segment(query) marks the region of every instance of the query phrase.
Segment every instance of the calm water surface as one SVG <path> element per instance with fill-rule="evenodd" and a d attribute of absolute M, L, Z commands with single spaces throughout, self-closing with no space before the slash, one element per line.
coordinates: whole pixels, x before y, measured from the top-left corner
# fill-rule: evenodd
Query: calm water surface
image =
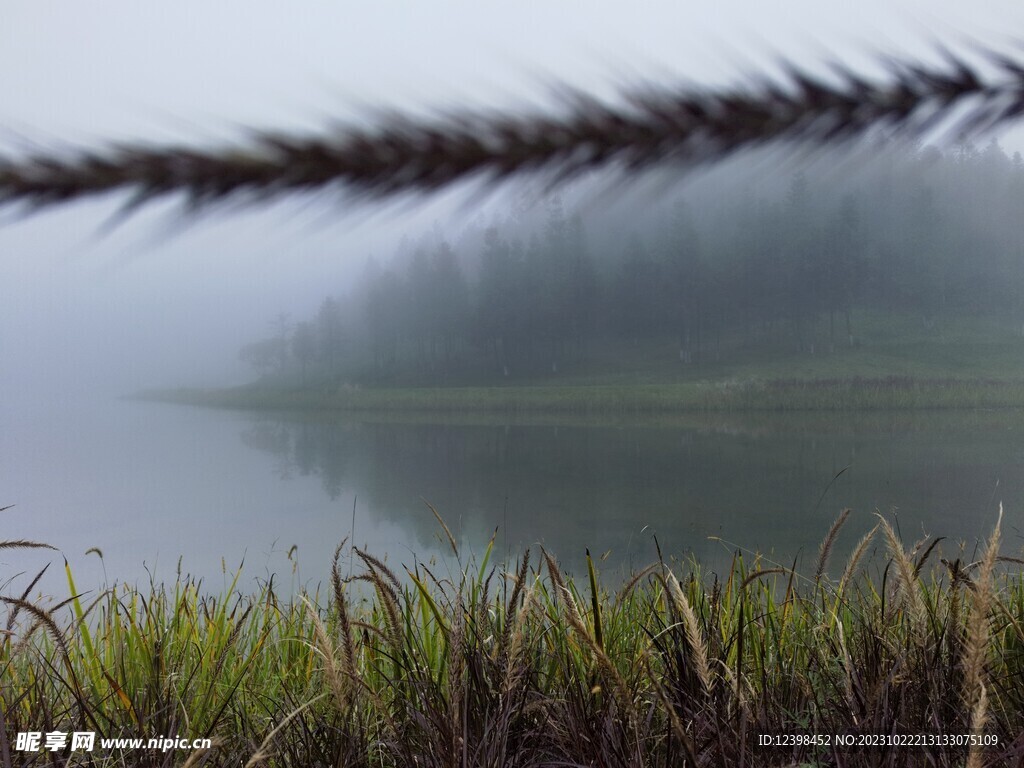
<path fill-rule="evenodd" d="M 1024 518 L 1024 414 L 1011 411 L 956 413 L 727 414 L 635 422 L 423 421 L 412 423 L 377 417 L 259 415 L 147 403 L 114 401 L 102 403 L 61 403 L 4 411 L 0 425 L 0 504 L 18 505 L 3 514 L 3 538 L 34 538 L 57 545 L 75 568 L 79 586 L 173 577 L 178 565 L 216 588 L 244 558 L 246 579 L 275 574 L 295 586 L 324 580 L 335 545 L 347 534 L 396 566 L 439 555 L 448 548 L 426 501 L 444 516 L 464 552 L 480 552 L 497 529 L 496 552 L 511 555 L 540 542 L 570 568 L 580 568 L 585 548 L 607 555 L 602 570 L 613 574 L 656 558 L 655 536 L 666 556 L 696 556 L 717 570 L 726 566 L 736 546 L 764 552 L 787 564 L 798 556 L 811 568 L 818 544 L 841 508 L 854 509 L 836 554 L 838 561 L 873 524 L 873 511 L 893 512 L 908 543 L 928 533 L 973 543 L 991 529 L 1000 500 L 1006 506 L 1005 551 L 1021 549 Z M 61 556 L 0 550 L 0 572 L 5 577 L 46 564 L 62 565 Z M 83 553 L 91 546 L 103 550 L 104 560 Z"/>

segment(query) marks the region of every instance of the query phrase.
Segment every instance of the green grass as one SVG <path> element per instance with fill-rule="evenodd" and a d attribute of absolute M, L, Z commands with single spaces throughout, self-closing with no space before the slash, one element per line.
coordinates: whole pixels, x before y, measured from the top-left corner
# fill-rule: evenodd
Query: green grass
<path fill-rule="evenodd" d="M 718 351 L 709 348 L 701 365 L 682 365 L 672 342 L 649 341 L 639 344 L 621 344 L 591 350 L 585 361 L 563 367 L 561 373 L 515 381 L 468 377 L 443 387 L 407 384 L 402 386 L 359 386 L 321 381 L 304 386 L 270 382 L 220 390 L 181 389 L 149 391 L 138 396 L 150 399 L 222 407 L 257 409 L 362 411 L 405 413 L 602 414 L 636 415 L 704 411 L 900 409 L 1024 407 L 1024 337 L 990 321 L 963 318 L 925 328 L 917 318 L 865 313 L 857 318 L 858 337 L 855 346 L 817 345 L 815 354 L 769 343 L 749 344 L 737 339 L 724 342 Z"/>
<path fill-rule="evenodd" d="M 797 574 L 753 555 L 736 557 L 730 570 L 718 580 L 693 563 L 684 568 L 657 562 L 611 592 L 589 561 L 585 580 L 577 583 L 547 554 L 502 568 L 490 565 L 490 549 L 467 563 L 454 547 L 448 562 L 420 564 L 400 575 L 369 554 L 338 548 L 359 564 L 352 581 L 338 558 L 325 577 L 328 589 L 286 598 L 269 582 L 250 595 L 232 585 L 214 596 L 186 576 L 169 585 L 124 586 L 60 602 L 6 597 L 7 630 L 0 639 L 0 761 L 15 756 L 19 765 L 62 765 L 70 755 L 12 753 L 11 739 L 17 731 L 96 730 L 103 736 L 210 736 L 215 746 L 209 751 L 94 753 L 90 765 L 212 765 L 427 767 L 577 765 L 653 766 L 730 765 L 1005 765 L 1024 755 L 1024 576 L 1018 562 L 998 564 L 999 528 L 977 557 L 928 541 L 908 550 L 884 521 L 867 536 L 837 579 L 828 577 L 827 560 L 845 517 L 826 536 L 814 574 Z M 834 739 L 841 734 L 973 734 L 998 740 L 998 745 L 972 749 L 949 743 L 913 748 L 837 748 Z M 821 734 L 834 745 L 759 746 L 760 734 Z M 861 557 L 871 543 L 884 548 L 879 558 Z"/>

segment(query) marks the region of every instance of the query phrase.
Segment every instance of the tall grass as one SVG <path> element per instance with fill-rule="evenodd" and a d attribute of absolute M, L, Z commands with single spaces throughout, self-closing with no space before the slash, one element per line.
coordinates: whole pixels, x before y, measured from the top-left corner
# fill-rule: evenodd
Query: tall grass
<path fill-rule="evenodd" d="M 1005 765 L 1024 757 L 1024 580 L 1019 562 L 998 557 L 999 526 L 977 560 L 927 541 L 908 548 L 885 519 L 878 521 L 884 553 L 866 556 L 874 531 L 867 535 L 835 581 L 828 560 L 846 514 L 825 537 L 812 578 L 740 553 L 722 576 L 656 562 L 611 593 L 591 559 L 582 582 L 564 572 L 550 553 L 527 552 L 507 569 L 490 563 L 490 551 L 464 561 L 456 546 L 448 563 L 418 563 L 404 573 L 366 552 L 339 546 L 325 590 L 285 597 L 271 581 L 246 594 L 234 583 L 215 596 L 184 575 L 169 585 L 114 586 L 92 597 L 80 595 L 68 572 L 70 599 L 41 604 L 16 595 L 5 599 L 8 627 L 0 636 L 0 752 L 19 765 L 211 765 L 418 767 L 580 765 L 596 766 Z M 13 734 L 30 731 L 96 730 L 101 736 L 210 736 L 215 746 L 206 752 L 139 750 L 113 754 L 13 752 Z M 840 747 L 837 735 L 973 735 L 999 739 L 995 746 L 943 743 L 914 747 Z M 832 743 L 760 745 L 765 736 L 820 735 Z M 352 557 L 360 566 L 350 580 L 341 558 Z"/>

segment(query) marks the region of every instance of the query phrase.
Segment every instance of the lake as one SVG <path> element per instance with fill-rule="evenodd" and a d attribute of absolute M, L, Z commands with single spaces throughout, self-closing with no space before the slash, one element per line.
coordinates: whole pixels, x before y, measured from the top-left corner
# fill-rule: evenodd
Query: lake
<path fill-rule="evenodd" d="M 600 568 L 611 578 L 657 559 L 656 541 L 666 558 L 695 556 L 715 570 L 726 568 L 736 547 L 768 553 L 773 560 L 813 567 L 819 543 L 841 508 L 854 509 L 835 551 L 835 568 L 874 522 L 874 510 L 894 514 L 907 544 L 929 534 L 948 537 L 944 551 L 988 535 L 1002 500 L 1005 506 L 1004 554 L 1020 550 L 1024 505 L 1024 414 L 1017 411 L 718 414 L 627 421 L 515 420 L 498 417 L 404 421 L 369 415 L 248 413 L 142 402 L 53 402 L 45 408 L 8 408 L 0 421 L 0 505 L 16 504 L 4 513 L 2 538 L 40 539 L 59 547 L 74 569 L 80 590 L 108 582 L 173 578 L 178 566 L 217 589 L 245 559 L 243 584 L 276 572 L 278 581 L 295 587 L 325 581 L 334 547 L 345 535 L 397 566 L 451 553 L 427 501 L 444 517 L 464 555 L 482 552 L 493 534 L 498 556 L 514 556 L 527 546 L 542 543 L 569 569 L 583 568 L 585 548 L 605 558 Z M 3 577 L 51 562 L 56 573 L 63 562 L 58 554 L 0 550 Z M 49 589 L 63 590 L 63 572 L 47 575 Z M 103 560 L 85 550 L 101 548 Z"/>

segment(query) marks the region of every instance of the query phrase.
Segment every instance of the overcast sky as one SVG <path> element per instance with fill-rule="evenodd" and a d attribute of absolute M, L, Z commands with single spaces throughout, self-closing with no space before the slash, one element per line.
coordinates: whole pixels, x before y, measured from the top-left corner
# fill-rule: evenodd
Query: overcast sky
<path fill-rule="evenodd" d="M 114 140 L 211 143 L 239 136 L 247 126 L 313 129 L 335 119 L 359 119 L 384 106 L 426 111 L 457 106 L 535 106 L 551 103 L 548 86 L 559 81 L 604 96 L 633 81 L 691 81 L 708 85 L 732 83 L 751 71 L 773 71 L 780 55 L 813 69 L 835 57 L 871 75 L 879 72 L 878 53 L 936 58 L 936 42 L 958 49 L 968 40 L 1006 48 L 1024 27 L 1020 3 L 908 2 L 608 2 L 310 2 L 289 4 L 265 0 L 157 3 L 115 2 L 78 3 L 5 0 L 0 31 L 0 147 L 98 145 Z M 238 344 L 265 330 L 277 311 L 305 314 L 321 297 L 342 287 L 347 269 L 359 268 L 370 252 L 385 257 L 405 226 L 394 213 L 371 215 L 371 208 L 326 218 L 327 202 L 297 215 L 289 206 L 197 221 L 183 228 L 173 205 L 155 206 L 107 235 L 100 230 L 118 200 L 83 203 L 0 227 L 0 382 L 8 408 L 23 397 L 42 401 L 76 388 L 114 393 L 151 385 L 231 382 L 243 373 L 234 359 Z M 441 214 L 436 204 L 415 209 L 418 222 Z M 1024 148 L 1011 134 L 1003 141 L 1012 149 Z"/>

